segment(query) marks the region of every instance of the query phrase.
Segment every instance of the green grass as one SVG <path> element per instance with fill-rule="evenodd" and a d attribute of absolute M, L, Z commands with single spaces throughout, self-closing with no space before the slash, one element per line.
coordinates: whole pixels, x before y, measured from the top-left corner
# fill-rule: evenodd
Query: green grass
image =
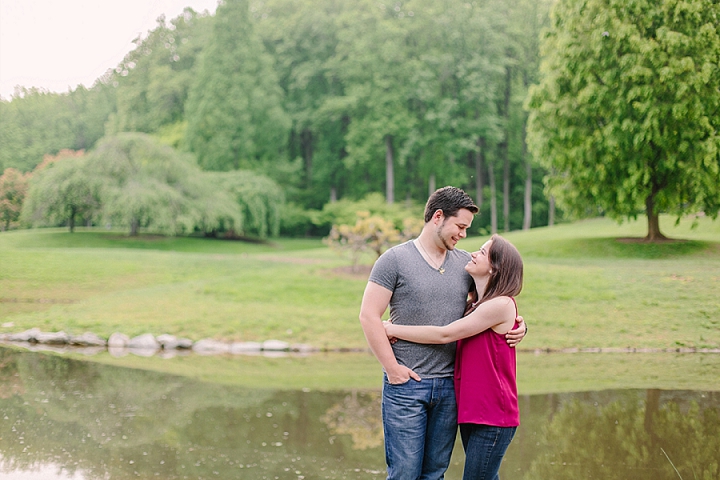
<path fill-rule="evenodd" d="M 377 390 L 381 382 L 382 371 L 376 359 L 369 353 L 321 353 L 308 356 L 289 355 L 275 358 L 262 356 L 192 355 L 169 358 L 136 356 L 131 354 L 118 358 L 103 352 L 93 356 L 69 355 L 83 360 L 130 368 L 155 371 L 192 378 L 208 383 L 233 385 L 256 389 L 285 390 L 305 389 L 330 391 L 344 389 Z M 720 368 L 720 354 L 619 353 L 566 353 L 538 354 L 522 351 L 518 355 L 518 388 L 521 395 L 636 388 L 654 388 L 674 390 L 718 390 L 717 373 Z"/>
<path fill-rule="evenodd" d="M 367 277 L 347 273 L 348 260 L 335 255 L 317 239 L 283 239 L 264 244 L 197 238 L 149 237 L 129 238 L 124 233 L 82 228 L 73 234 L 57 229 L 0 232 L 0 332 L 18 332 L 35 326 L 44 331 L 93 332 L 106 337 L 117 331 L 131 335 L 169 333 L 197 340 L 205 337 L 240 341 L 276 339 L 309 344 L 323 348 L 365 348 L 366 344 L 356 316 Z M 624 242 L 617 238 L 645 236 L 645 225 L 641 220 L 620 225 L 601 219 L 507 234 L 523 255 L 525 263 L 525 285 L 517 303 L 530 326 L 530 333 L 521 345 L 521 349 L 587 347 L 675 348 L 679 347 L 720 348 L 720 222 L 701 217 L 693 230 L 690 219 L 673 226 L 673 219 L 662 218 L 663 233 L 681 241 L 659 244 Z M 466 238 L 459 246 L 467 250 L 477 249 L 486 238 Z"/>

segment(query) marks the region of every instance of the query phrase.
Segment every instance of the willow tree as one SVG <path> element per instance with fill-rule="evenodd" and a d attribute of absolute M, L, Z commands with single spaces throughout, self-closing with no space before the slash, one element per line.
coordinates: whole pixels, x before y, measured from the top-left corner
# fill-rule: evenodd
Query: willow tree
<path fill-rule="evenodd" d="M 102 182 L 102 211 L 106 221 L 130 227 L 130 235 L 138 235 L 141 227 L 153 232 L 174 235 L 200 230 L 206 233 L 211 233 L 220 229 L 240 229 L 242 222 L 240 210 L 232 197 L 204 176 L 190 155 L 180 153 L 168 146 L 160 144 L 155 138 L 145 134 L 127 132 L 102 139 L 94 150 L 88 154 L 88 165 L 85 171 Z"/>
<path fill-rule="evenodd" d="M 101 205 L 102 184 L 100 180 L 90 172 L 88 158 L 82 155 L 69 155 L 52 162 L 35 171 L 30 179 L 29 186 L 22 208 L 21 219 L 26 223 L 33 226 L 48 226 L 67 225 L 72 234 L 77 223 L 83 221 L 90 222 L 93 218 L 98 217 Z"/>
<path fill-rule="evenodd" d="M 718 31 L 720 4 L 712 0 L 559 0 L 554 7 L 551 27 L 542 42 L 541 84 L 531 91 L 529 133 L 531 149 L 556 175 L 548 179 L 550 193 L 557 196 L 571 212 L 580 213 L 599 208 L 601 212 L 615 219 L 635 218 L 644 212 L 648 221 L 647 241 L 664 240 L 659 224 L 659 213 L 685 214 L 701 211 L 715 217 L 720 209 L 720 38 Z"/>

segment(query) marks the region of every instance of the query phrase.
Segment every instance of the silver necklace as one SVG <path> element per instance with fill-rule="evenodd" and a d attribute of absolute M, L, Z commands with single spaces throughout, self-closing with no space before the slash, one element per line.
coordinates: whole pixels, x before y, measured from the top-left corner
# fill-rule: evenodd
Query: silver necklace
<path fill-rule="evenodd" d="M 443 263 L 438 267 L 437 267 L 427 251 L 425 249 L 420 240 L 418 238 L 417 242 L 420 246 L 420 247 L 427 257 L 431 264 L 440 274 L 444 274 L 445 270 L 443 267 L 444 262 L 445 258 L 443 258 Z"/>

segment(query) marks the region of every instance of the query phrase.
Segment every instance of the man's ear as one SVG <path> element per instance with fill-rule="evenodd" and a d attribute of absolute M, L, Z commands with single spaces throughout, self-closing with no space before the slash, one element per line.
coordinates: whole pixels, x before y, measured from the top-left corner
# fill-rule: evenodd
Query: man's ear
<path fill-rule="evenodd" d="M 444 216 L 443 213 L 444 212 L 440 209 L 439 209 L 435 211 L 432 218 L 434 222 L 438 223 L 437 222 L 442 220 Z"/>

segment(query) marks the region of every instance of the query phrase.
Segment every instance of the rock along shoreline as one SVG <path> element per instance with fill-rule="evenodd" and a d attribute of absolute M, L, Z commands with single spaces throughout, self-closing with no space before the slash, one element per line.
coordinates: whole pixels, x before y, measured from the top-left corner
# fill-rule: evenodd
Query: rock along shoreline
<path fill-rule="evenodd" d="M 106 339 L 89 331 L 80 335 L 71 335 L 63 331 L 57 332 L 42 332 L 38 327 L 17 333 L 0 333 L 0 344 L 14 345 L 38 351 L 71 352 L 94 354 L 106 350 L 113 356 L 122 356 L 131 353 L 141 356 L 159 355 L 165 357 L 194 353 L 202 355 L 218 355 L 222 354 L 239 355 L 259 355 L 280 356 L 290 354 L 305 355 L 314 353 L 334 351 L 338 352 L 367 351 L 348 349 L 320 349 L 311 345 L 271 339 L 261 342 L 224 342 L 209 338 L 196 341 L 167 334 L 155 335 L 147 333 L 132 338 L 122 333 L 114 333 Z"/>
<path fill-rule="evenodd" d="M 261 342 L 226 342 L 208 338 L 196 341 L 167 334 L 155 336 L 149 333 L 143 334 L 132 338 L 122 333 L 114 333 L 107 339 L 90 332 L 79 335 L 71 335 L 64 332 L 42 332 L 38 327 L 17 333 L 0 333 L 0 345 L 4 344 L 16 346 L 35 351 L 49 351 L 59 353 L 73 352 L 91 355 L 107 350 L 112 356 L 121 357 L 129 353 L 147 357 L 156 355 L 166 358 L 194 353 L 201 355 L 262 355 L 269 356 L 306 355 L 323 352 L 336 352 L 340 353 L 357 352 L 370 352 L 368 348 L 359 349 L 343 348 L 321 349 L 308 344 L 294 343 L 271 339 Z M 583 348 L 518 348 L 518 353 L 532 353 L 536 355 L 559 353 L 698 353 L 720 354 L 720 348 L 705 348 L 685 347 L 663 348 L 605 347 Z"/>

